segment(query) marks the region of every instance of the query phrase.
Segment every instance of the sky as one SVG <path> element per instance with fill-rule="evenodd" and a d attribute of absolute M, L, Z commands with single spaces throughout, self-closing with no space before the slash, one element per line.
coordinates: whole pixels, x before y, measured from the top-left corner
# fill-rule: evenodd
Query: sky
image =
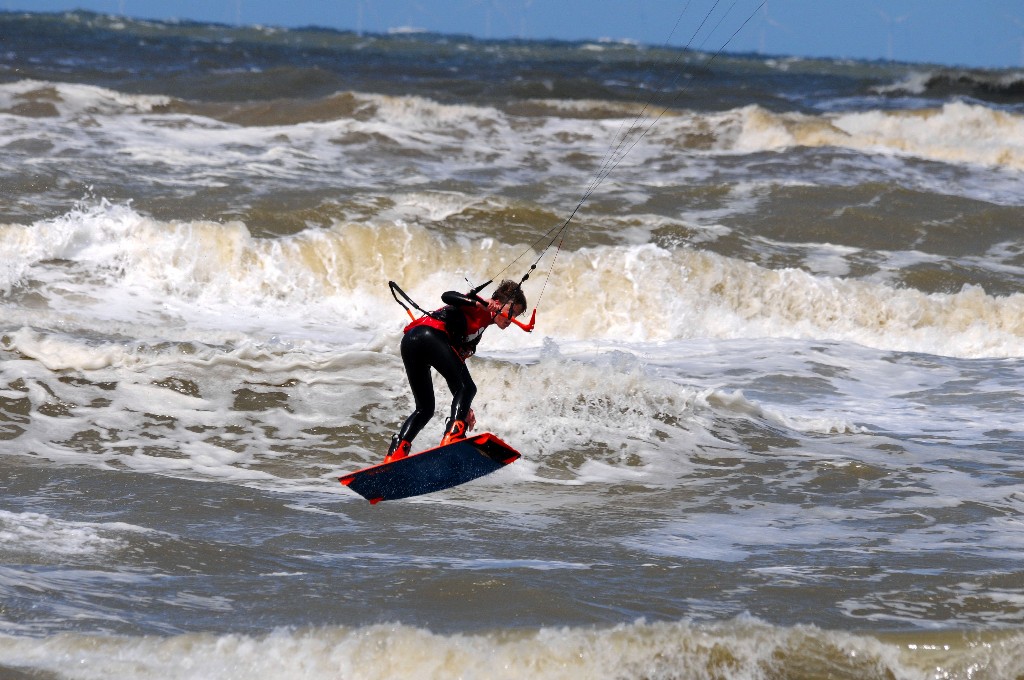
<path fill-rule="evenodd" d="M 415 28 L 441 33 L 470 35 L 480 38 L 508 38 L 586 40 L 606 39 L 629 40 L 651 45 L 684 44 L 714 0 L 0 0 L 0 10 L 51 12 L 79 9 L 149 19 L 183 19 L 216 23 L 292 27 L 316 26 L 382 34 L 396 28 Z M 1024 3 L 1020 0 L 767 0 L 729 46 L 727 51 L 796 56 L 887 60 L 989 68 L 1024 67 Z M 720 9 L 736 3 L 732 16 L 736 27 L 761 4 L 761 0 L 719 0 Z M 672 32 L 682 12 L 681 28 Z"/>

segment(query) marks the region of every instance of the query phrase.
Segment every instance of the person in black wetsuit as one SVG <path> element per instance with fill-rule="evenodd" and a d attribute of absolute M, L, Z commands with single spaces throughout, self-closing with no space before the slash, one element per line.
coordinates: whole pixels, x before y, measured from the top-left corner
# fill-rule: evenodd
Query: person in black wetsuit
<path fill-rule="evenodd" d="M 405 327 L 400 349 L 416 407 L 393 438 L 384 462 L 401 459 L 409 454 L 413 440 L 435 413 L 435 403 L 431 369 L 436 369 L 446 381 L 453 396 L 451 411 L 441 446 L 461 439 L 476 425 L 471 405 L 477 390 L 464 360 L 473 355 L 485 329 L 493 324 L 504 330 L 526 309 L 527 303 L 519 283 L 506 279 L 496 289 L 492 298 L 486 299 L 475 295 L 469 296 L 453 291 L 444 293 L 441 300 L 447 305 L 414 321 Z"/>

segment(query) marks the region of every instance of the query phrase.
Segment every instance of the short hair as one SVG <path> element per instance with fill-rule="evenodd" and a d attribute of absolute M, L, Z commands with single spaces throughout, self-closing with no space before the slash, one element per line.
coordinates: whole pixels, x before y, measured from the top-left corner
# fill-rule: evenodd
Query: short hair
<path fill-rule="evenodd" d="M 520 284 L 512 280 L 506 279 L 501 282 L 496 289 L 492 298 L 504 304 L 512 301 L 513 307 L 509 312 L 514 312 L 515 307 L 520 307 L 520 312 L 512 316 L 517 316 L 523 312 L 527 306 L 527 301 Z"/>

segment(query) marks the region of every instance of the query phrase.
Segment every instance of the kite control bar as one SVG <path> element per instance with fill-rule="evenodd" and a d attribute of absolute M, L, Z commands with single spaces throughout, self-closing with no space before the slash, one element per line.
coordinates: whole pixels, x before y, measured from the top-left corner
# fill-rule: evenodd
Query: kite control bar
<path fill-rule="evenodd" d="M 512 317 L 505 313 L 499 313 L 499 315 L 507 319 L 526 332 L 532 332 L 535 326 L 536 308 L 532 312 L 531 317 L 528 323 L 524 323 L 515 318 Z"/>
<path fill-rule="evenodd" d="M 524 323 L 506 313 L 499 313 L 499 315 L 507 319 L 526 332 L 532 332 L 535 326 L 536 310 L 536 306 L 532 312 L 529 323 Z M 468 295 L 471 297 L 478 295 L 480 291 L 493 282 L 493 279 L 471 289 Z M 522 279 L 525 281 L 529 274 Z"/>

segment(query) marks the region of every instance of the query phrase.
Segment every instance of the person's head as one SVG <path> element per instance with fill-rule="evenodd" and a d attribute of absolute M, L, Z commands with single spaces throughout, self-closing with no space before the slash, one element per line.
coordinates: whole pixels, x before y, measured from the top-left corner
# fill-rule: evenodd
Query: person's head
<path fill-rule="evenodd" d="M 502 312 L 514 318 L 520 316 L 526 309 L 527 305 L 527 301 L 519 283 L 506 279 L 500 283 L 492 295 L 492 299 L 502 303 Z M 507 327 L 510 322 L 507 318 L 503 318 L 503 315 L 499 315 L 494 321 L 502 328 Z"/>

